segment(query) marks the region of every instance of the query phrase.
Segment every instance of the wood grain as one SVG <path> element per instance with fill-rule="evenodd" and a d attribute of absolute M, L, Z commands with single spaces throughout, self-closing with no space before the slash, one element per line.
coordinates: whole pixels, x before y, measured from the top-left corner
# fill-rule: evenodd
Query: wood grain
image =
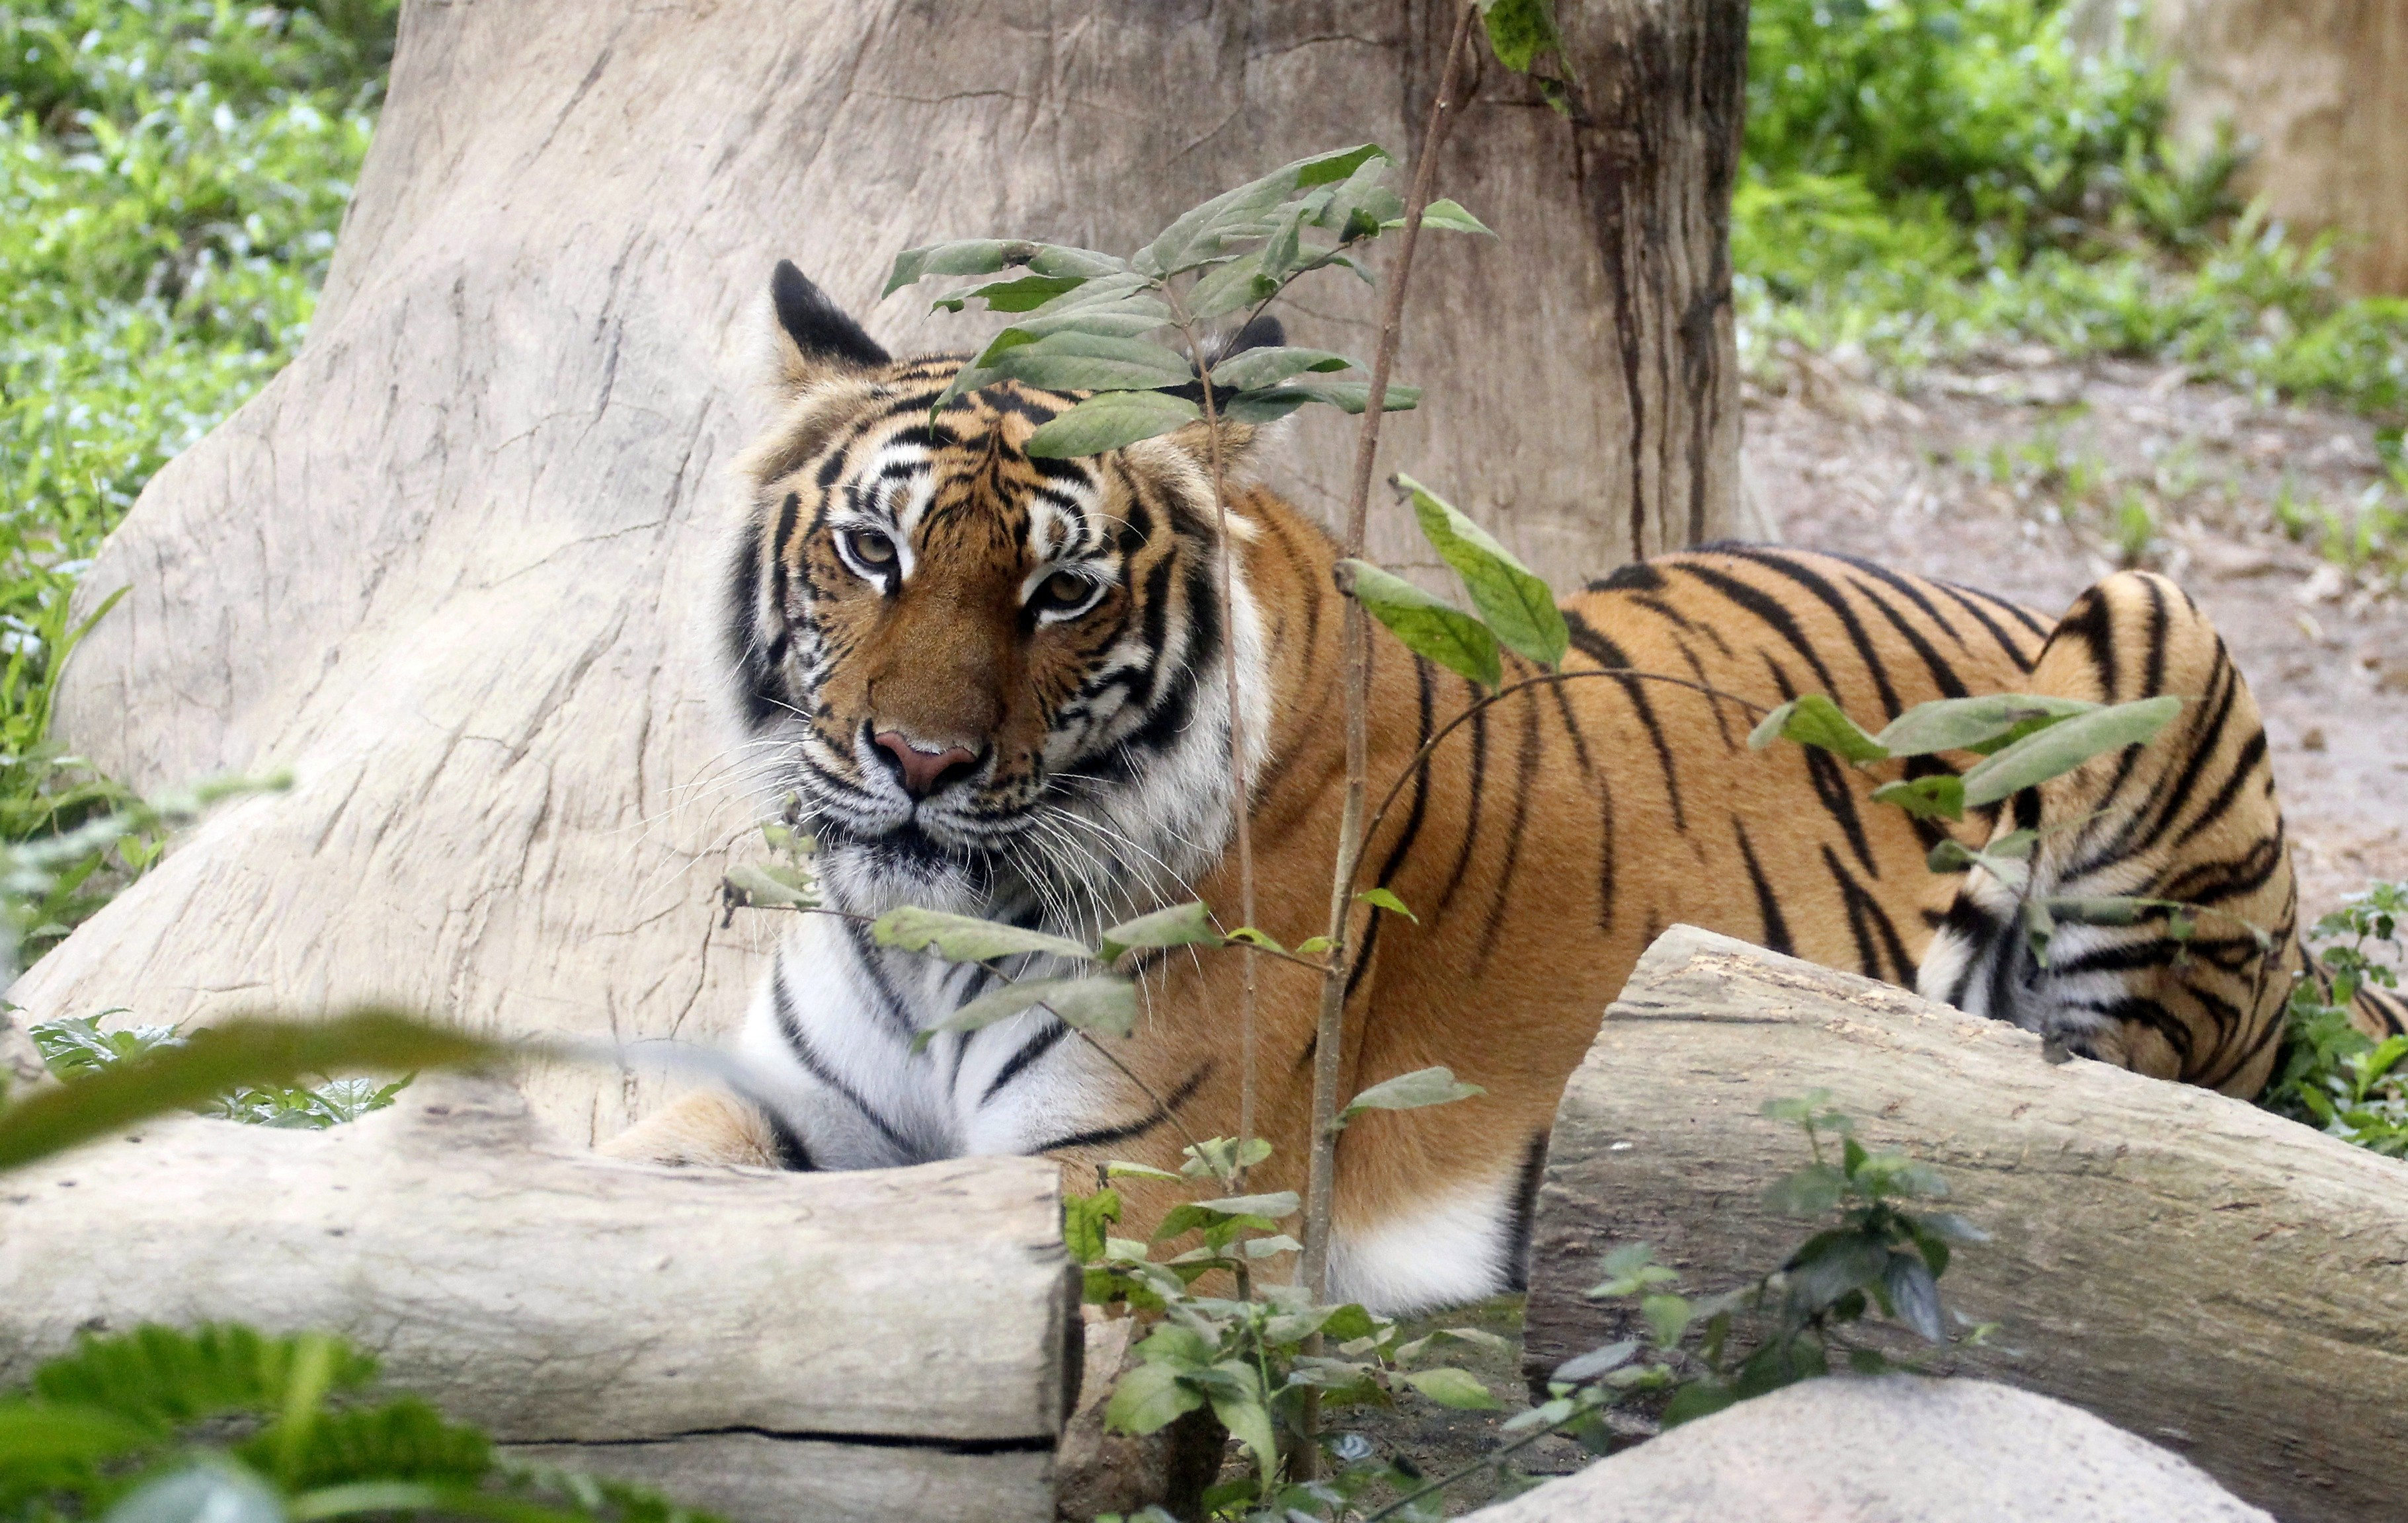
<path fill-rule="evenodd" d="M 1942 1290 L 1965 1316 L 2003 1325 L 1997 1347 L 1957 1352 L 1940 1364 L 2065 1399 L 2191 1459 L 2242 1497 L 2293 1523 L 2341 1523 L 2399 1513 L 2398 1442 L 2408 1402 L 2408 1168 L 2233 1100 L 2081 1060 L 2051 1064 L 2031 1034 L 1687 927 L 1674 927 L 1647 952 L 1563 1099 L 1539 1203 L 1526 1362 L 1534 1377 L 1614 1331 L 1603 1310 L 1584 1298 L 1603 1249 L 1618 1241 L 1648 1240 L 1695 1289 L 1721 1290 L 1775 1267 L 1811 1229 L 1761 1204 L 1763 1189 L 1805 1158 L 1799 1132 L 1759 1115 L 1766 1101 L 1824 1088 L 1870 1147 L 1901 1149 L 1936 1166 L 1953 1188 L 1955 1207 L 1994 1236 L 1959 1251 Z"/>

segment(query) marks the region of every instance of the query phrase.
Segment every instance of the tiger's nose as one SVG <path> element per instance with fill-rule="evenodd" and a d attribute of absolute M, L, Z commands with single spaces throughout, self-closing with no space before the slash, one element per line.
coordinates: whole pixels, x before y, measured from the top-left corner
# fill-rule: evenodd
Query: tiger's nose
<path fill-rule="evenodd" d="M 876 733 L 874 739 L 876 746 L 892 755 L 907 791 L 916 798 L 924 797 L 966 776 L 979 763 L 979 756 L 964 747 L 954 746 L 939 750 L 924 749 L 896 730 Z"/>

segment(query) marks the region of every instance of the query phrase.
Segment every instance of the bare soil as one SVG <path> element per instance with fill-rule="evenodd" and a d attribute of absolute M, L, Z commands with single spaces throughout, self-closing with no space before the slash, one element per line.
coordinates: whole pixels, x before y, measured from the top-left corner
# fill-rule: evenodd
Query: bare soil
<path fill-rule="evenodd" d="M 2341 412 L 2258 401 L 2226 387 L 2190 384 L 2182 369 L 2107 363 L 2062 366 L 2040 350 L 2028 365 L 1928 373 L 1901 392 L 1877 387 L 1820 356 L 1792 355 L 1746 397 L 1746 481 L 1753 506 L 1784 541 L 1858 555 L 2015 597 L 2052 618 L 2086 585 L 2124 563 L 2165 571 L 2185 586 L 2214 619 L 2261 705 L 2309 919 L 2374 878 L 2408 875 L 2408 833 L 2400 803 L 2408 772 L 2408 616 L 2375 571 L 2349 571 L 2320 554 L 2324 509 L 2349 525 L 2355 505 L 2386 477 L 2368 423 Z M 2277 512 L 2286 503 L 2295 521 L 2314 523 L 2294 540 Z"/>

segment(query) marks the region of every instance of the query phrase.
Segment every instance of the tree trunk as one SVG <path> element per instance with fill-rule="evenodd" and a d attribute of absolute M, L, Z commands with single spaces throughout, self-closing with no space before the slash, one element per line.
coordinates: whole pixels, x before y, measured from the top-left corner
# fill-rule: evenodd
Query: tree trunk
<path fill-rule="evenodd" d="M 17 1386 L 84 1329 L 231 1319 L 276 1331 L 331 1331 L 380 1355 L 385 1381 L 487 1428 L 517 1458 L 634 1477 L 742 1523 L 810 1519 L 1052 1520 L 1054 1451 L 1078 1371 L 1077 1277 L 1061 1245 L 1058 1180 L 1052 1166 L 1029 1160 L 967 1160 L 881 1174 L 796 1174 L 652 1168 L 567 1155 L 544 1145 L 522 1098 L 499 1084 L 423 1077 L 389 1112 L 321 1134 L 179 1117 L 10 1176 L 0 1217 L 0 1385 Z"/>
<path fill-rule="evenodd" d="M 2408 295 L 2408 178 L 2400 168 L 2408 152 L 2408 8 L 2396 0 L 2154 0 L 2142 6 L 2144 41 L 2171 66 L 2174 135 L 2193 154 L 2211 150 L 2223 125 L 2235 129 L 2251 154 L 2236 178 L 2236 189 L 2300 233 L 2338 232 L 2335 264 L 2345 287 L 2361 294 Z M 2077 14 L 2077 36 L 2093 47 L 2113 43 L 2125 13 L 2119 0 L 2086 0 Z"/>
<path fill-rule="evenodd" d="M 1868 1147 L 1899 1149 L 1940 1169 L 1956 1195 L 1951 1205 L 1994 1237 L 1959 1249 L 1942 1286 L 1952 1309 L 2003 1327 L 1990 1347 L 1956 1350 L 1933 1363 L 2066 1399 L 2187 1459 L 2289 1523 L 2336 1523 L 2397 1515 L 2399 1419 L 2408 1404 L 2408 1169 L 2237 1101 L 2079 1059 L 2052 1067 L 2034 1035 L 1688 927 L 1675 927 L 1646 953 L 1564 1094 L 1536 1216 L 1525 1360 L 1533 1379 L 1615 1333 L 1609 1313 L 1583 1296 L 1612 1243 L 1647 1240 L 1695 1292 L 1725 1290 L 1772 1269 L 1816 1227 L 1762 1204 L 1765 1187 L 1806 1160 L 1799 1130 L 1760 1116 L 1765 1101 L 1827 1089 Z"/>
<path fill-rule="evenodd" d="M 894 251 L 939 237 L 1012 231 L 1123 250 L 1191 202 L 1301 152 L 1366 138 L 1403 146 L 1434 84 L 1451 9 L 1205 3 L 1094 7 L 1025 0 L 959 6 L 530 0 L 509 5 L 409 2 L 388 104 L 307 348 L 256 400 L 159 475 L 85 581 L 82 605 L 130 588 L 67 672 L 58 711 L 66 744 L 137 787 L 289 764 L 294 791 L 229 807 L 22 981 L 14 996 L 40 1017 L 130 1005 L 153 1021 L 380 997 L 511 1032 L 717 1038 L 733 1028 L 777 922 L 759 915 L 717 930 L 713 889 L 754 816 L 712 709 L 723 565 L 739 511 L 725 466 L 761 419 L 768 271 L 790 255 L 897 349 L 970 344 L 974 320 L 928 317 L 924 291 L 875 300 Z M 1428 406 L 1389 430 L 1387 457 L 1468 503 L 1558 582 L 1604 572 L 1632 554 L 1724 532 L 1734 497 L 1735 385 L 1722 226 L 1737 126 L 1740 0 L 1641 7 L 1620 0 L 1573 28 L 1596 118 L 1576 132 L 1492 63 L 1440 181 L 1503 236 L 1429 240 L 1401 375 L 1432 389 Z M 609 1135 L 651 1103 L 647 1084 L 562 1073 L 531 1084 L 545 1117 L 580 1135 Z M 1308 505 L 1338 502 L 1352 423 L 1306 421 L 1272 479 Z M 1298 340 L 1369 354 L 1373 292 L 1336 274 L 1299 309 Z M 1395 560 L 1426 559 L 1407 524 L 1376 547 Z"/>

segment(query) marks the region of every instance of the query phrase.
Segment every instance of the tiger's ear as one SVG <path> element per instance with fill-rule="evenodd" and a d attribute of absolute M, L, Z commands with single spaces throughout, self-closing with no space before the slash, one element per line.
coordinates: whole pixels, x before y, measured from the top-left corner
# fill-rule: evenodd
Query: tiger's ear
<path fill-rule="evenodd" d="M 1280 347 L 1285 343 L 1283 326 L 1276 317 L 1259 316 L 1209 351 L 1208 368 L 1246 350 Z M 1224 421 L 1218 426 L 1224 470 L 1235 475 L 1242 472 L 1261 434 L 1261 429 L 1254 425 Z M 1168 436 L 1170 442 L 1210 469 L 1211 431 L 1199 422 L 1181 429 Z M 1203 395 L 1200 380 L 1171 392 L 1201 405 Z"/>
<path fill-rule="evenodd" d="M 781 260 L 772 274 L 771 295 L 777 321 L 773 335 L 779 384 L 796 393 L 827 380 L 890 364 L 892 357 L 790 262 Z"/>

